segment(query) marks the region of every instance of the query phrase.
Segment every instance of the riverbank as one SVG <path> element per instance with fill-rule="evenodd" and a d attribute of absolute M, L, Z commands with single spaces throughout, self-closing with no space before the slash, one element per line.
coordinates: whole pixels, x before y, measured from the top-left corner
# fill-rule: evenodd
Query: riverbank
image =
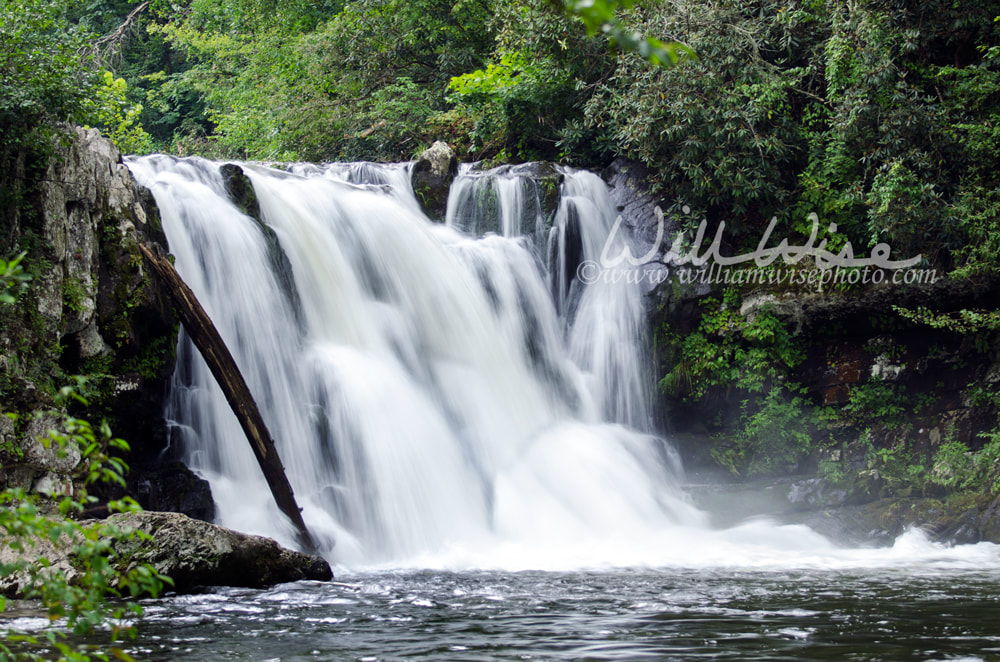
<path fill-rule="evenodd" d="M 758 518 L 766 518 L 782 524 L 803 524 L 837 544 L 851 547 L 889 546 L 909 529 L 919 528 L 933 541 L 949 545 L 972 544 L 983 542 L 1000 543 L 1000 498 L 981 491 L 964 491 L 936 496 L 893 496 L 881 498 L 868 498 L 841 488 L 818 476 L 794 476 L 737 483 L 728 481 L 726 475 L 718 472 L 693 474 L 685 488 L 693 504 L 707 512 L 712 527 L 727 528 Z"/>

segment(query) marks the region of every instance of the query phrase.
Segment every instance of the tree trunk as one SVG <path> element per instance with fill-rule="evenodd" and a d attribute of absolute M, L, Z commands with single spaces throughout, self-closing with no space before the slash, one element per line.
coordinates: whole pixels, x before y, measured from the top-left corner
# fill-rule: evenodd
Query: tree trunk
<path fill-rule="evenodd" d="M 183 325 L 216 379 L 247 437 L 277 505 L 297 529 L 299 542 L 307 553 L 318 553 L 316 543 L 305 524 L 273 441 L 250 391 L 236 363 L 210 318 L 169 260 L 152 252 L 148 247 L 140 245 L 143 255 L 156 273 L 166 284 Z"/>

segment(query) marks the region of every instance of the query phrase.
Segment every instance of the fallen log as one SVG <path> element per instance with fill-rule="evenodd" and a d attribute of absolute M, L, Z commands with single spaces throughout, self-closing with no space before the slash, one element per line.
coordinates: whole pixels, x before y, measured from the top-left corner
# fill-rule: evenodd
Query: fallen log
<path fill-rule="evenodd" d="M 167 286 L 172 300 L 185 329 L 205 360 L 245 433 L 279 509 L 288 517 L 297 530 L 299 542 L 307 553 L 316 554 L 318 550 L 314 539 L 305 524 L 273 441 L 252 395 L 236 363 L 215 326 L 193 293 L 167 258 L 156 254 L 146 246 L 140 245 L 140 249 L 151 267 Z"/>

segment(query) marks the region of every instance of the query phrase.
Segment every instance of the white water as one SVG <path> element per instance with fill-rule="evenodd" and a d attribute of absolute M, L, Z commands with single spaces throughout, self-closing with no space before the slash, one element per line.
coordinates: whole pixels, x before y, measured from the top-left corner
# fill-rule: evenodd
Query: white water
<path fill-rule="evenodd" d="M 404 166 L 299 166 L 291 174 L 247 165 L 268 231 L 228 202 L 216 163 L 148 156 L 130 161 L 133 172 L 156 196 L 177 268 L 205 306 L 232 351 L 261 407 L 310 529 L 321 538 L 331 561 L 346 567 L 565 568 L 646 565 L 656 566 L 849 567 L 910 562 L 1000 565 L 994 545 L 948 550 L 913 533 L 888 550 L 843 550 L 806 528 L 759 521 L 715 532 L 679 489 L 676 460 L 670 446 L 651 435 L 641 296 L 634 284 L 599 282 L 586 286 L 571 277 L 574 263 L 599 257 L 616 213 L 602 182 L 589 173 L 567 172 L 560 207 L 549 228 L 534 191 L 522 178 L 463 175 L 453 188 L 448 225 L 434 224 L 419 212 Z M 242 432 L 200 356 L 183 337 L 167 415 L 188 464 L 211 482 L 221 524 L 294 544 L 293 530 L 274 505 Z M 482 238 L 462 229 L 494 230 Z M 484 188 L 492 198 L 481 204 Z"/>

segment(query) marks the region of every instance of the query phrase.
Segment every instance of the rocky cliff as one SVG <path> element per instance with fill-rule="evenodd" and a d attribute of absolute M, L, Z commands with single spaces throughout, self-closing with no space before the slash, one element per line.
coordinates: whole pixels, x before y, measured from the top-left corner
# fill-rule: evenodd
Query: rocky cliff
<path fill-rule="evenodd" d="M 1000 541 L 1000 531 L 995 524 L 1000 464 L 1000 275 L 956 278 L 932 264 L 917 265 L 925 282 L 893 283 L 896 273 L 885 272 L 885 282 L 816 286 L 726 281 L 712 261 L 680 278 L 676 257 L 668 251 L 679 224 L 667 217 L 664 236 L 644 270 L 663 279 L 648 290 L 653 361 L 659 382 L 656 408 L 661 428 L 679 447 L 690 470 L 728 480 L 813 480 L 815 499 L 794 506 L 804 511 L 838 508 L 860 528 L 898 533 L 905 525 L 924 525 L 948 540 L 972 542 L 982 539 Z M 655 207 L 667 208 L 646 190 L 641 167 L 620 161 L 606 173 L 638 255 L 651 251 L 657 235 Z M 798 268 L 818 270 L 811 257 Z M 741 253 L 732 246 L 723 246 L 724 256 Z M 730 269 L 757 269 L 752 261 Z M 785 237 L 775 234 L 768 246 L 774 247 Z"/>
<path fill-rule="evenodd" d="M 70 410 L 95 422 L 107 418 L 115 435 L 130 442 L 135 491 L 148 508 L 183 509 L 203 518 L 212 515 L 204 485 L 175 464 L 166 477 L 153 483 L 174 482 L 183 496 L 149 488 L 149 472 L 167 443 L 168 429 L 162 415 L 162 397 L 173 368 L 178 324 L 162 286 L 147 272 L 137 245 L 141 243 L 167 243 L 150 193 L 138 188 L 114 145 L 95 130 L 74 129 L 58 144 L 45 169 L 23 169 L 16 196 L 7 196 L 0 234 L 5 255 L 27 252 L 24 263 L 33 280 L 16 305 L 0 307 L 0 410 L 14 417 L 0 417 L 0 485 L 39 491 L 69 488 L 76 460 L 44 448 L 37 441 L 65 411 L 56 396 L 63 385 L 74 384 L 89 406 Z"/>

